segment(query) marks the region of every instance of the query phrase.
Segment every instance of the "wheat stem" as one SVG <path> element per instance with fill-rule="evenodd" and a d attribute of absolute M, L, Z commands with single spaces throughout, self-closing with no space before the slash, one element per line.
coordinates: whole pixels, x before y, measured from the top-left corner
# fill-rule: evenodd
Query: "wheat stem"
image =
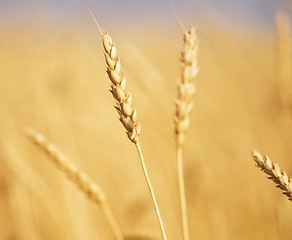
<path fill-rule="evenodd" d="M 176 108 L 174 121 L 175 123 L 175 134 L 177 157 L 177 174 L 179 191 L 182 233 L 184 240 L 189 240 L 189 233 L 187 215 L 187 209 L 186 202 L 184 181 L 183 166 L 183 146 L 185 142 L 185 135 L 189 127 L 190 121 L 190 113 L 192 109 L 193 105 L 192 97 L 193 97 L 195 91 L 194 80 L 197 75 L 198 71 L 197 61 L 198 43 L 197 37 L 195 29 L 191 26 L 190 28 L 185 30 L 183 37 L 183 43 L 180 62 L 181 62 L 181 79 L 177 86 L 178 90 L 178 95 L 176 99 Z"/>
<path fill-rule="evenodd" d="M 183 239 L 185 240 L 189 240 L 189 232 L 188 228 L 187 211 L 186 203 L 185 190 L 184 177 L 183 164 L 183 155 L 182 148 L 183 147 L 179 146 L 177 148 L 177 172 L 178 176 L 179 192 L 180 206 L 182 223 Z"/>
<path fill-rule="evenodd" d="M 111 82 L 111 92 L 116 102 L 116 106 L 115 107 L 119 115 L 119 119 L 126 131 L 127 135 L 131 142 L 133 142 L 137 148 L 143 171 L 154 205 L 155 209 L 158 219 L 162 235 L 164 240 L 167 240 L 159 210 L 153 189 L 150 182 L 143 157 L 139 142 L 139 137 L 141 129 L 139 124 L 137 120 L 137 113 L 132 106 L 132 95 L 126 91 L 126 79 L 125 75 L 122 71 L 121 64 L 120 60 L 118 56 L 116 47 L 113 41 L 108 32 L 102 32 L 102 36 L 104 51 L 105 58 L 107 66 L 107 73 L 109 78 Z"/>
<path fill-rule="evenodd" d="M 108 222 L 115 236 L 116 240 L 123 240 L 124 238 L 116 220 L 112 212 L 112 211 L 107 202 L 103 202 L 100 206 L 104 214 L 107 219 Z"/>
<path fill-rule="evenodd" d="M 120 58 L 119 58 L 116 47 L 111 37 L 108 32 L 102 31 L 95 17 L 91 11 L 85 3 L 85 6 L 88 10 L 95 22 L 102 36 L 103 45 L 105 58 L 107 66 L 107 70 L 106 71 L 111 82 L 110 88 L 111 87 L 110 91 L 115 99 L 116 105 L 115 107 L 119 115 L 119 119 L 126 131 L 126 133 L 130 141 L 134 143 L 137 149 L 148 188 L 149 188 L 150 194 L 154 204 L 155 210 L 159 223 L 162 235 L 164 240 L 167 240 L 163 224 L 157 203 L 154 193 L 146 168 L 141 149 L 139 142 L 139 137 L 141 129 L 140 125 L 137 120 L 137 114 L 136 110 L 132 107 L 132 96 L 130 92 L 126 91 L 126 76 L 122 71 Z"/>
<path fill-rule="evenodd" d="M 138 141 L 135 145 L 137 149 L 143 172 L 148 188 L 154 205 L 156 214 L 157 216 L 161 232 L 164 240 L 167 240 L 167 237 L 164 228 L 162 219 L 160 213 L 159 209 L 154 192 L 153 188 L 151 184 L 150 178 L 149 178 L 147 170 L 145 164 L 141 149 L 139 142 Z"/>
<path fill-rule="evenodd" d="M 118 56 L 116 46 L 115 46 L 111 37 L 108 32 L 102 31 L 95 17 L 87 5 L 84 3 L 85 6 L 94 20 L 102 36 L 103 45 L 105 58 L 107 66 L 107 70 L 106 71 L 111 82 L 111 87 L 110 91 L 115 99 L 116 105 L 115 107 L 119 115 L 119 119 L 126 131 L 126 133 L 130 141 L 134 143 L 137 149 L 146 181 L 148 187 L 152 198 L 159 223 L 162 235 L 164 240 L 168 240 L 167 239 L 165 232 L 157 203 L 154 193 L 146 168 L 142 153 L 139 142 L 139 137 L 141 129 L 139 124 L 137 120 L 137 114 L 136 110 L 132 106 L 132 95 L 126 91 L 126 76 L 122 71 L 121 64 L 120 60 Z"/>
<path fill-rule="evenodd" d="M 88 197 L 88 199 L 100 206 L 109 224 L 114 235 L 116 240 L 123 240 L 123 236 L 119 227 L 106 200 L 105 194 L 103 192 L 84 172 L 80 171 L 76 165 L 68 159 L 66 155 L 58 148 L 47 140 L 43 135 L 36 131 L 31 129 L 25 129 L 25 132 L 30 141 L 34 143 L 41 150 L 50 157 L 49 159 L 63 172 L 67 175 L 68 179 L 76 184 L 81 191 Z"/>

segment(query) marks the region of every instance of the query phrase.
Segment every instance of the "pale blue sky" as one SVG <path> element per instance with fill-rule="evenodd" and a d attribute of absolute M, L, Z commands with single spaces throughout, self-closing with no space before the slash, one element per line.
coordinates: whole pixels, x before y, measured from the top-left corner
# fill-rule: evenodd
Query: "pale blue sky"
<path fill-rule="evenodd" d="M 210 9 L 215 12 L 221 15 L 228 20 L 241 23 L 245 22 L 249 24 L 254 23 L 267 24 L 271 24 L 274 20 L 275 11 L 281 6 L 285 6 L 282 1 L 274 0 L 145 0 L 141 1 L 137 0 L 87 0 L 87 3 L 100 20 L 105 18 L 112 19 L 116 17 L 121 21 L 135 22 L 140 19 L 151 18 L 156 18 L 167 21 L 173 16 L 169 5 L 173 5 L 181 16 L 187 20 L 190 18 L 197 19 L 204 17 L 205 14 L 210 13 Z M 67 24 L 84 18 L 88 14 L 82 5 L 82 0 L 0 0 L 0 19 L 1 23 L 11 23 L 22 20 L 38 21 L 44 19 L 54 22 L 59 23 L 63 21 Z"/>

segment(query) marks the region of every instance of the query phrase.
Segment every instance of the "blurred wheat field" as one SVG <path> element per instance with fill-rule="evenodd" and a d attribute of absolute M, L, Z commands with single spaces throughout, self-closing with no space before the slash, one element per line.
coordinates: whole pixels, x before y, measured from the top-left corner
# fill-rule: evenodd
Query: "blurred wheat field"
<path fill-rule="evenodd" d="M 49 30 L 26 26 L 17 26 L 13 31 L 3 28 L 0 37 L 0 118 L 0 239 L 70 239 L 74 240 L 113 239 L 111 231 L 99 208 L 86 199 L 24 136 L 22 130 L 26 126 L 36 128 L 57 145 L 102 188 L 122 230 L 125 235 L 150 234 L 159 239 L 159 230 L 152 205 L 134 147 L 129 142 L 117 119 L 109 89 L 100 37 L 95 29 L 68 29 L 60 34 L 58 38 L 51 35 Z M 277 40 L 276 31 L 267 31 L 263 29 L 238 29 L 218 20 L 199 25 L 198 33 L 200 40 L 199 63 L 200 71 L 196 84 L 195 105 L 184 151 L 185 156 L 186 192 L 191 238 L 208 240 L 249 239 L 290 239 L 292 214 L 291 204 L 255 166 L 251 156 L 251 150 L 255 149 L 270 156 L 275 161 L 292 176 L 291 152 L 292 129 L 291 115 L 281 96 L 277 71 Z M 121 28 L 109 29 L 118 48 L 127 80 L 128 87 L 132 94 L 142 128 L 141 142 L 147 164 L 169 239 L 180 239 L 179 204 L 176 175 L 173 117 L 176 83 L 180 76 L 178 61 L 181 43 L 181 32 L 162 31 L 159 27 L 146 27 L 134 29 L 129 38 Z"/>

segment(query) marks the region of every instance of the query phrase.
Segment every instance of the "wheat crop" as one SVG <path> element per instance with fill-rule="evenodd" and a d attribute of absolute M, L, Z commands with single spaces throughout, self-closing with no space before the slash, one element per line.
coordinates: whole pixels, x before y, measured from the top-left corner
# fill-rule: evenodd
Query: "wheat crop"
<path fill-rule="evenodd" d="M 190 124 L 190 114 L 193 107 L 193 102 L 192 98 L 194 94 L 195 90 L 194 80 L 197 75 L 198 71 L 197 61 L 198 47 L 198 42 L 196 32 L 192 26 L 188 29 L 186 29 L 183 35 L 183 45 L 182 49 L 180 63 L 181 61 L 181 80 L 178 84 L 177 88 L 178 94 L 176 101 L 175 122 L 175 132 L 176 142 L 177 146 L 183 146 L 185 139 L 185 135 L 188 128 Z"/>
<path fill-rule="evenodd" d="M 186 29 L 183 35 L 183 47 L 181 53 L 181 80 L 178 84 L 177 88 L 178 94 L 176 101 L 176 108 L 174 121 L 175 123 L 175 137 L 176 141 L 177 161 L 178 179 L 179 187 L 181 212 L 183 235 L 183 239 L 188 240 L 189 238 L 188 222 L 187 217 L 187 211 L 185 195 L 184 177 L 183 170 L 183 163 L 182 148 L 184 144 L 185 140 L 185 135 L 188 128 L 190 124 L 190 114 L 193 106 L 193 102 L 192 98 L 195 91 L 194 80 L 198 72 L 197 60 L 198 44 L 197 36 L 194 27 L 191 26 L 189 29 Z"/>
<path fill-rule="evenodd" d="M 80 171 L 75 164 L 71 162 L 63 152 L 54 145 L 47 140 L 44 136 L 35 130 L 31 129 L 25 129 L 25 132 L 28 138 L 40 149 L 49 156 L 49 158 L 61 171 L 65 173 L 70 180 L 76 184 L 81 191 L 87 196 L 89 200 L 95 203 L 100 206 L 108 221 L 115 236 L 116 240 L 123 240 L 123 237 L 118 225 L 108 204 L 104 193 L 85 173 Z"/>
<path fill-rule="evenodd" d="M 102 31 L 96 19 L 91 11 L 88 6 L 84 4 L 88 10 L 95 22 L 102 36 L 102 39 L 106 63 L 107 65 L 107 73 L 109 78 L 111 82 L 111 92 L 116 101 L 116 105 L 115 107 L 119 115 L 119 119 L 123 125 L 126 130 L 127 135 L 131 142 L 135 144 L 138 153 L 146 183 L 150 193 L 153 203 L 159 224 L 159 225 L 163 239 L 166 240 L 167 238 L 165 231 L 164 226 L 158 205 L 156 198 L 146 167 L 140 144 L 139 137 L 141 129 L 140 125 L 137 120 L 137 112 L 133 109 L 132 104 L 132 97 L 130 93 L 125 91 L 126 85 L 126 79 L 125 75 L 121 70 L 121 65 L 120 60 L 118 56 L 116 47 L 107 31 Z"/>
<path fill-rule="evenodd" d="M 146 181 L 155 209 L 159 223 L 163 238 L 165 240 L 167 239 L 159 209 L 152 185 L 149 178 L 145 164 L 140 145 L 139 140 L 140 131 L 141 131 L 140 125 L 137 121 L 137 114 L 136 110 L 133 110 L 132 103 L 132 97 L 130 93 L 125 91 L 126 84 L 126 80 L 125 76 L 121 71 L 121 66 L 119 58 L 117 54 L 116 48 L 111 38 L 107 32 L 103 32 L 102 35 L 103 39 L 103 43 L 106 61 L 108 67 L 107 69 L 107 73 L 112 83 L 111 88 L 111 92 L 116 101 L 116 105 L 115 107 L 119 115 L 119 119 L 123 125 L 126 130 L 128 138 L 134 143 L 137 149 Z"/>
<path fill-rule="evenodd" d="M 244 27 L 238 22 L 228 22 L 217 12 L 203 19 L 195 15 L 188 16 L 183 12 L 183 19 L 189 23 L 198 21 L 200 27 L 183 27 L 182 33 L 171 21 L 163 21 L 164 15 L 154 18 L 135 10 L 125 22 L 124 10 L 102 6 L 102 14 L 98 16 L 109 32 L 102 31 L 99 37 L 84 18 L 84 10 L 77 2 L 78 18 L 72 20 L 70 15 L 66 28 L 56 18 L 48 24 L 50 10 L 44 14 L 44 21 L 28 21 L 22 9 L 21 19 L 12 14 L 1 15 L 0 54 L 1 69 L 0 74 L 0 117 L 0 239 L 34 240 L 41 239 L 65 240 L 118 239 L 133 240 L 162 239 L 155 210 L 159 207 L 168 240 L 181 239 L 219 240 L 290 239 L 292 215 L 291 194 L 291 180 L 288 175 L 291 167 L 291 123 L 284 109 L 291 113 L 291 43 L 291 13 L 286 9 L 272 21 L 264 25 L 252 24 Z M 267 157 L 253 151 L 255 160 L 248 157 L 251 146 L 268 149 L 282 161 L 285 171 Z M 263 182 L 256 180 L 259 170 L 251 170 L 256 164 L 282 191 L 262 187 Z M 26 134 L 35 145 L 31 146 L 19 129 L 27 125 L 39 129 L 48 135 L 29 130 Z M 270 190 L 285 192 L 283 203 L 279 204 L 280 194 L 270 194 Z M 106 209 L 106 205 L 110 206 L 116 220 L 112 220 Z M 152 188 L 145 166 L 143 155 L 153 184 Z M 157 197 L 153 207 L 147 186 L 152 196 Z M 37 161 L 47 157 L 51 163 Z M 62 147 L 67 156 L 57 148 Z M 194 55 L 199 49 L 198 60 Z M 76 163 L 80 160 L 85 168 Z M 140 164 L 145 174 L 146 184 Z M 50 171 L 50 167 L 59 169 Z"/>
<path fill-rule="evenodd" d="M 279 94 L 283 104 L 290 115 L 291 115 L 292 97 L 292 89 L 291 85 L 292 71 L 292 52 L 291 47 L 292 39 L 291 26 L 289 17 L 286 13 L 282 11 L 278 11 L 276 17 L 276 49 L 275 68 L 276 66 L 275 76 Z"/>
<path fill-rule="evenodd" d="M 283 194 L 287 196 L 290 201 L 292 201 L 292 181 L 288 176 L 285 171 L 280 169 L 277 163 L 271 161 L 268 156 L 266 156 L 262 157 L 262 155 L 256 151 L 253 151 L 252 154 L 257 165 L 260 169 L 268 175 L 268 178 L 272 180 L 276 185 L 276 187 L 281 188 L 279 189 L 283 190 Z"/>

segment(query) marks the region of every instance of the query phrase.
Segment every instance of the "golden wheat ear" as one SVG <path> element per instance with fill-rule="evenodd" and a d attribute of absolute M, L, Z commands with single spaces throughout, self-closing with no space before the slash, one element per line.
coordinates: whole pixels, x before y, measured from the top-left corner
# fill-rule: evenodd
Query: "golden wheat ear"
<path fill-rule="evenodd" d="M 69 180 L 75 183 L 82 193 L 88 197 L 88 199 L 100 206 L 113 232 L 115 239 L 119 240 L 123 240 L 122 234 L 115 218 L 108 204 L 104 193 L 84 172 L 80 171 L 76 165 L 67 158 L 67 157 L 60 149 L 50 142 L 41 134 L 35 130 L 27 128 L 24 131 L 25 134 L 31 142 L 35 144 L 40 150 L 44 152 L 55 165 L 59 170 L 66 174 Z"/>
<path fill-rule="evenodd" d="M 195 28 L 191 26 L 190 28 L 186 29 L 183 35 L 183 43 L 180 62 L 181 62 L 181 79 L 177 85 L 178 94 L 176 100 L 176 106 L 174 122 L 175 122 L 175 132 L 176 142 L 177 146 L 183 146 L 185 141 L 185 135 L 187 131 L 190 124 L 190 114 L 193 107 L 193 96 L 195 92 L 195 86 L 194 81 L 197 75 L 199 69 L 198 68 L 197 58 L 199 45 Z"/>
<path fill-rule="evenodd" d="M 276 15 L 276 35 L 275 68 L 276 72 L 275 73 L 276 81 L 280 97 L 283 104 L 291 116 L 292 94 L 292 89 L 290 85 L 292 76 L 292 52 L 291 43 L 292 39 L 291 24 L 290 19 L 288 14 L 282 11 L 278 11 Z"/>
<path fill-rule="evenodd" d="M 101 30 L 101 29 L 96 19 L 90 9 L 85 5 L 96 24 L 102 36 L 102 40 L 103 44 L 105 59 L 107 66 L 106 71 L 111 83 L 110 87 L 110 91 L 114 98 L 116 103 L 115 108 L 118 111 L 119 119 L 126 131 L 127 136 L 131 142 L 135 144 L 139 157 L 146 183 L 150 193 L 155 210 L 162 236 L 164 240 L 168 239 L 167 238 L 164 227 L 157 201 L 154 192 L 146 167 L 141 148 L 139 140 L 139 136 L 141 131 L 141 127 L 137 120 L 137 114 L 136 110 L 132 107 L 132 95 L 126 91 L 126 79 L 125 75 L 122 70 L 120 58 L 119 58 L 116 47 L 111 37 L 108 32 Z"/>
<path fill-rule="evenodd" d="M 134 109 L 132 105 L 132 95 L 125 90 L 126 86 L 126 78 L 124 74 L 121 69 L 121 63 L 119 58 L 117 52 L 116 48 L 110 36 L 107 32 L 102 32 L 102 38 L 105 58 L 107 66 L 107 73 L 111 83 L 110 87 L 111 87 L 110 91 L 115 99 L 116 104 L 115 108 L 119 115 L 119 119 L 126 131 L 127 136 L 131 142 L 135 144 L 138 153 L 142 168 L 145 179 L 152 199 L 162 235 L 163 239 L 166 240 L 167 238 L 164 227 L 159 208 L 150 179 L 148 175 L 139 140 L 139 136 L 141 131 L 141 127 L 137 120 L 137 113 Z"/>
<path fill-rule="evenodd" d="M 198 71 L 197 61 L 198 47 L 198 42 L 196 32 L 193 26 L 185 30 L 183 36 L 183 43 L 180 62 L 181 62 L 181 78 L 177 86 L 178 94 L 176 101 L 176 108 L 174 116 L 175 130 L 176 149 L 177 155 L 176 157 L 177 161 L 177 171 L 179 191 L 181 217 L 183 240 L 189 240 L 189 234 L 187 214 L 187 208 L 186 204 L 184 180 L 183 167 L 183 146 L 185 142 L 185 135 L 189 127 L 190 123 L 190 114 L 193 107 L 193 97 L 195 89 L 194 81 L 197 75 Z"/>
<path fill-rule="evenodd" d="M 121 63 L 119 58 L 117 54 L 117 50 L 110 36 L 107 32 L 103 32 L 102 36 L 104 51 L 105 58 L 107 66 L 107 70 L 106 71 L 111 82 L 110 88 L 111 87 L 110 91 L 112 94 L 116 102 L 116 106 L 115 107 L 119 115 L 119 119 L 126 131 L 128 138 L 136 145 L 139 141 L 139 137 L 141 129 L 139 124 L 137 120 L 137 113 L 134 109 L 132 105 L 132 95 L 125 90 L 126 86 L 126 78 L 124 74 L 121 69 Z"/>
<path fill-rule="evenodd" d="M 267 174 L 269 179 L 273 180 L 277 187 L 283 190 L 283 194 L 287 196 L 290 201 L 292 201 L 292 182 L 291 178 L 289 178 L 285 171 L 280 169 L 277 163 L 271 161 L 268 156 L 264 156 L 264 157 L 259 153 L 257 151 L 253 151 L 252 154 L 255 161 L 257 165 L 255 165 L 261 169 L 261 170 Z"/>

